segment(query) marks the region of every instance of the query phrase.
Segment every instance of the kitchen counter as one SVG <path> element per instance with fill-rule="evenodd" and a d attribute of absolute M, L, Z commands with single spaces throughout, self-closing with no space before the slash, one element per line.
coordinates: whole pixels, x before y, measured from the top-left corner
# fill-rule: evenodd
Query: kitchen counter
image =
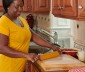
<path fill-rule="evenodd" d="M 69 55 L 63 54 L 59 56 L 58 57 L 49 59 L 42 61 L 38 61 L 37 63 L 41 70 L 41 72 L 69 72 L 67 71 L 73 68 L 81 67 L 85 67 L 85 64 L 77 59 Z"/>

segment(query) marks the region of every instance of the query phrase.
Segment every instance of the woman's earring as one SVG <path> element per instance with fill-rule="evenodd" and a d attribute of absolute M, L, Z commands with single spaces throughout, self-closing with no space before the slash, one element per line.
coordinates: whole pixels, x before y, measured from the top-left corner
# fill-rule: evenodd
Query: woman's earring
<path fill-rule="evenodd" d="M 7 8 L 8 10 L 10 9 L 8 8 Z"/>

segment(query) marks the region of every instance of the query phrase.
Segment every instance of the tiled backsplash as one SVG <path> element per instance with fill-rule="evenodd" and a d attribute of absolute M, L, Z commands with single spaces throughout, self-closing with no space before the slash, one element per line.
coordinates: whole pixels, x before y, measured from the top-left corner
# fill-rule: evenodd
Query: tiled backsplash
<path fill-rule="evenodd" d="M 80 43 L 74 42 L 74 48 L 83 49 L 81 48 L 85 49 L 85 46 Z"/>
<path fill-rule="evenodd" d="M 36 26 L 38 30 L 38 28 L 43 29 L 49 32 L 50 26 L 50 17 L 48 13 L 48 15 L 38 14 L 34 14 L 35 24 L 35 28 Z"/>

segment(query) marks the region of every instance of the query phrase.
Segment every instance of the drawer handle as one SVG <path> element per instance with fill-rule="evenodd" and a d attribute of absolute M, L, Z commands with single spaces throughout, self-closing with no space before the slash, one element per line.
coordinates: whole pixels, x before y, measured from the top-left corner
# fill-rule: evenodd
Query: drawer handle
<path fill-rule="evenodd" d="M 84 7 L 80 5 L 79 4 L 78 8 L 81 9 Z"/>
<path fill-rule="evenodd" d="M 61 7 L 60 5 L 58 8 L 59 10 L 63 8 Z"/>

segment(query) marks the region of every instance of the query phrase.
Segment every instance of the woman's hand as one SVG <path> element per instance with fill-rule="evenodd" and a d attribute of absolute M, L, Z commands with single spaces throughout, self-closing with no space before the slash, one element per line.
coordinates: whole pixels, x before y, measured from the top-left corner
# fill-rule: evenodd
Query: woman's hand
<path fill-rule="evenodd" d="M 51 46 L 53 47 L 51 47 L 53 51 L 59 51 L 61 54 L 61 52 L 60 48 L 54 45 Z"/>
<path fill-rule="evenodd" d="M 32 61 L 30 62 L 35 62 L 39 60 L 39 55 L 38 55 L 34 53 L 30 53 L 26 55 L 27 60 Z"/>

